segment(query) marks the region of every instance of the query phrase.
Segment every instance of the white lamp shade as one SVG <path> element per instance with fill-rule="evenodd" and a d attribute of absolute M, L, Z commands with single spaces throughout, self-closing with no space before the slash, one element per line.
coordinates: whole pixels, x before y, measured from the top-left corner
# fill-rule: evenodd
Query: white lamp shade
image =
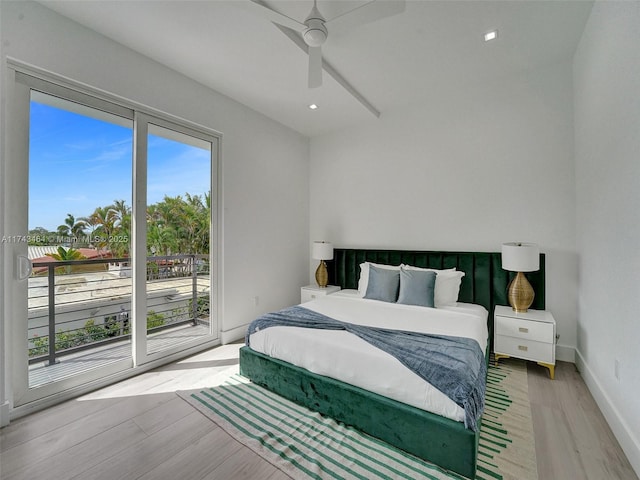
<path fill-rule="evenodd" d="M 540 253 L 538 245 L 532 243 L 513 242 L 502 244 L 502 269 L 515 272 L 530 272 L 539 270 L 539 257 Z"/>
<path fill-rule="evenodd" d="M 312 258 L 318 260 L 333 260 L 333 246 L 330 242 L 314 241 L 312 248 Z"/>

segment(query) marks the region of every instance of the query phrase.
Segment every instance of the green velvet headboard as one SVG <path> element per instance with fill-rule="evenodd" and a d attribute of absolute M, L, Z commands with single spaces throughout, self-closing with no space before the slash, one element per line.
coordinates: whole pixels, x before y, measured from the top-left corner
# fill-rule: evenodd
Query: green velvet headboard
<path fill-rule="evenodd" d="M 334 260 L 327 262 L 329 273 L 329 283 L 348 289 L 357 289 L 360 272 L 359 265 L 365 261 L 393 265 L 406 264 L 421 267 L 443 269 L 455 267 L 459 270 L 465 272 L 460 289 L 459 302 L 482 304 L 489 312 L 489 325 L 493 324 L 492 318 L 495 305 L 508 305 L 507 296 L 508 283 L 514 274 L 501 269 L 501 253 L 463 252 L 421 251 L 353 249 L 344 249 L 336 248 L 334 252 Z M 531 309 L 545 310 L 545 255 L 540 253 L 540 271 L 525 274 L 536 292 Z"/>

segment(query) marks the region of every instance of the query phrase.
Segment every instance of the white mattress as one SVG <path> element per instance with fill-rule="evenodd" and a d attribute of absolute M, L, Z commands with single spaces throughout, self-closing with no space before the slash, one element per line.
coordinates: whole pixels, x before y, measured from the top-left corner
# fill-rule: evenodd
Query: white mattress
<path fill-rule="evenodd" d="M 438 390 L 403 365 L 395 358 L 354 335 L 344 331 L 323 330 L 281 326 L 267 328 L 250 335 L 250 347 L 261 353 L 290 363 L 315 373 L 333 378 L 433 413 L 458 421 L 464 421 L 464 410 Z M 304 307 L 341 321 L 364 325 L 395 329 L 472 338 L 477 341 L 482 351 L 486 351 L 488 333 L 487 324 L 487 310 L 479 305 L 459 303 L 455 306 L 436 309 L 417 306 L 395 304 L 360 298 L 356 291 L 346 290 L 302 304 Z"/>

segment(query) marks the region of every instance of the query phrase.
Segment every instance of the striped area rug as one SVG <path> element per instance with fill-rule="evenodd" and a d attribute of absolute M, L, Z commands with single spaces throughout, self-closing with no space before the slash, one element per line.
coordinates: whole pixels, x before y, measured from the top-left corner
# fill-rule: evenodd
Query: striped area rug
<path fill-rule="evenodd" d="M 516 359 L 501 359 L 497 367 L 491 357 L 487 378 L 485 408 L 482 418 L 476 480 L 538 480 L 538 475 L 533 428 L 529 398 L 526 362 Z"/>
<path fill-rule="evenodd" d="M 249 382 L 246 378 L 233 373 L 209 389 L 177 393 L 184 399 L 216 423 L 237 440 L 261 456 L 295 480 L 320 479 L 386 479 L 431 480 L 464 478 L 404 452 L 385 443 L 302 407 Z M 537 480 L 536 461 L 526 375 L 526 364 L 508 359 L 497 367 L 491 366 L 488 373 L 486 406 L 482 421 L 477 480 Z"/>

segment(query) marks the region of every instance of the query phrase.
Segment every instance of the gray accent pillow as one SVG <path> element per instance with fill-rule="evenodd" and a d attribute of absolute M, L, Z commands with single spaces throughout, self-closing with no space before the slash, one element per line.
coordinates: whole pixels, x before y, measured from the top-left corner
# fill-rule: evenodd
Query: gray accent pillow
<path fill-rule="evenodd" d="M 436 272 L 419 270 L 409 270 L 401 269 L 399 277 L 400 282 L 399 295 L 397 303 L 412 305 L 416 305 L 428 307 L 434 307 L 434 297 L 436 276 Z"/>
<path fill-rule="evenodd" d="M 363 298 L 378 300 L 395 303 L 398 297 L 399 286 L 400 282 L 400 271 L 380 268 L 370 264 L 369 279 L 366 293 Z"/>

